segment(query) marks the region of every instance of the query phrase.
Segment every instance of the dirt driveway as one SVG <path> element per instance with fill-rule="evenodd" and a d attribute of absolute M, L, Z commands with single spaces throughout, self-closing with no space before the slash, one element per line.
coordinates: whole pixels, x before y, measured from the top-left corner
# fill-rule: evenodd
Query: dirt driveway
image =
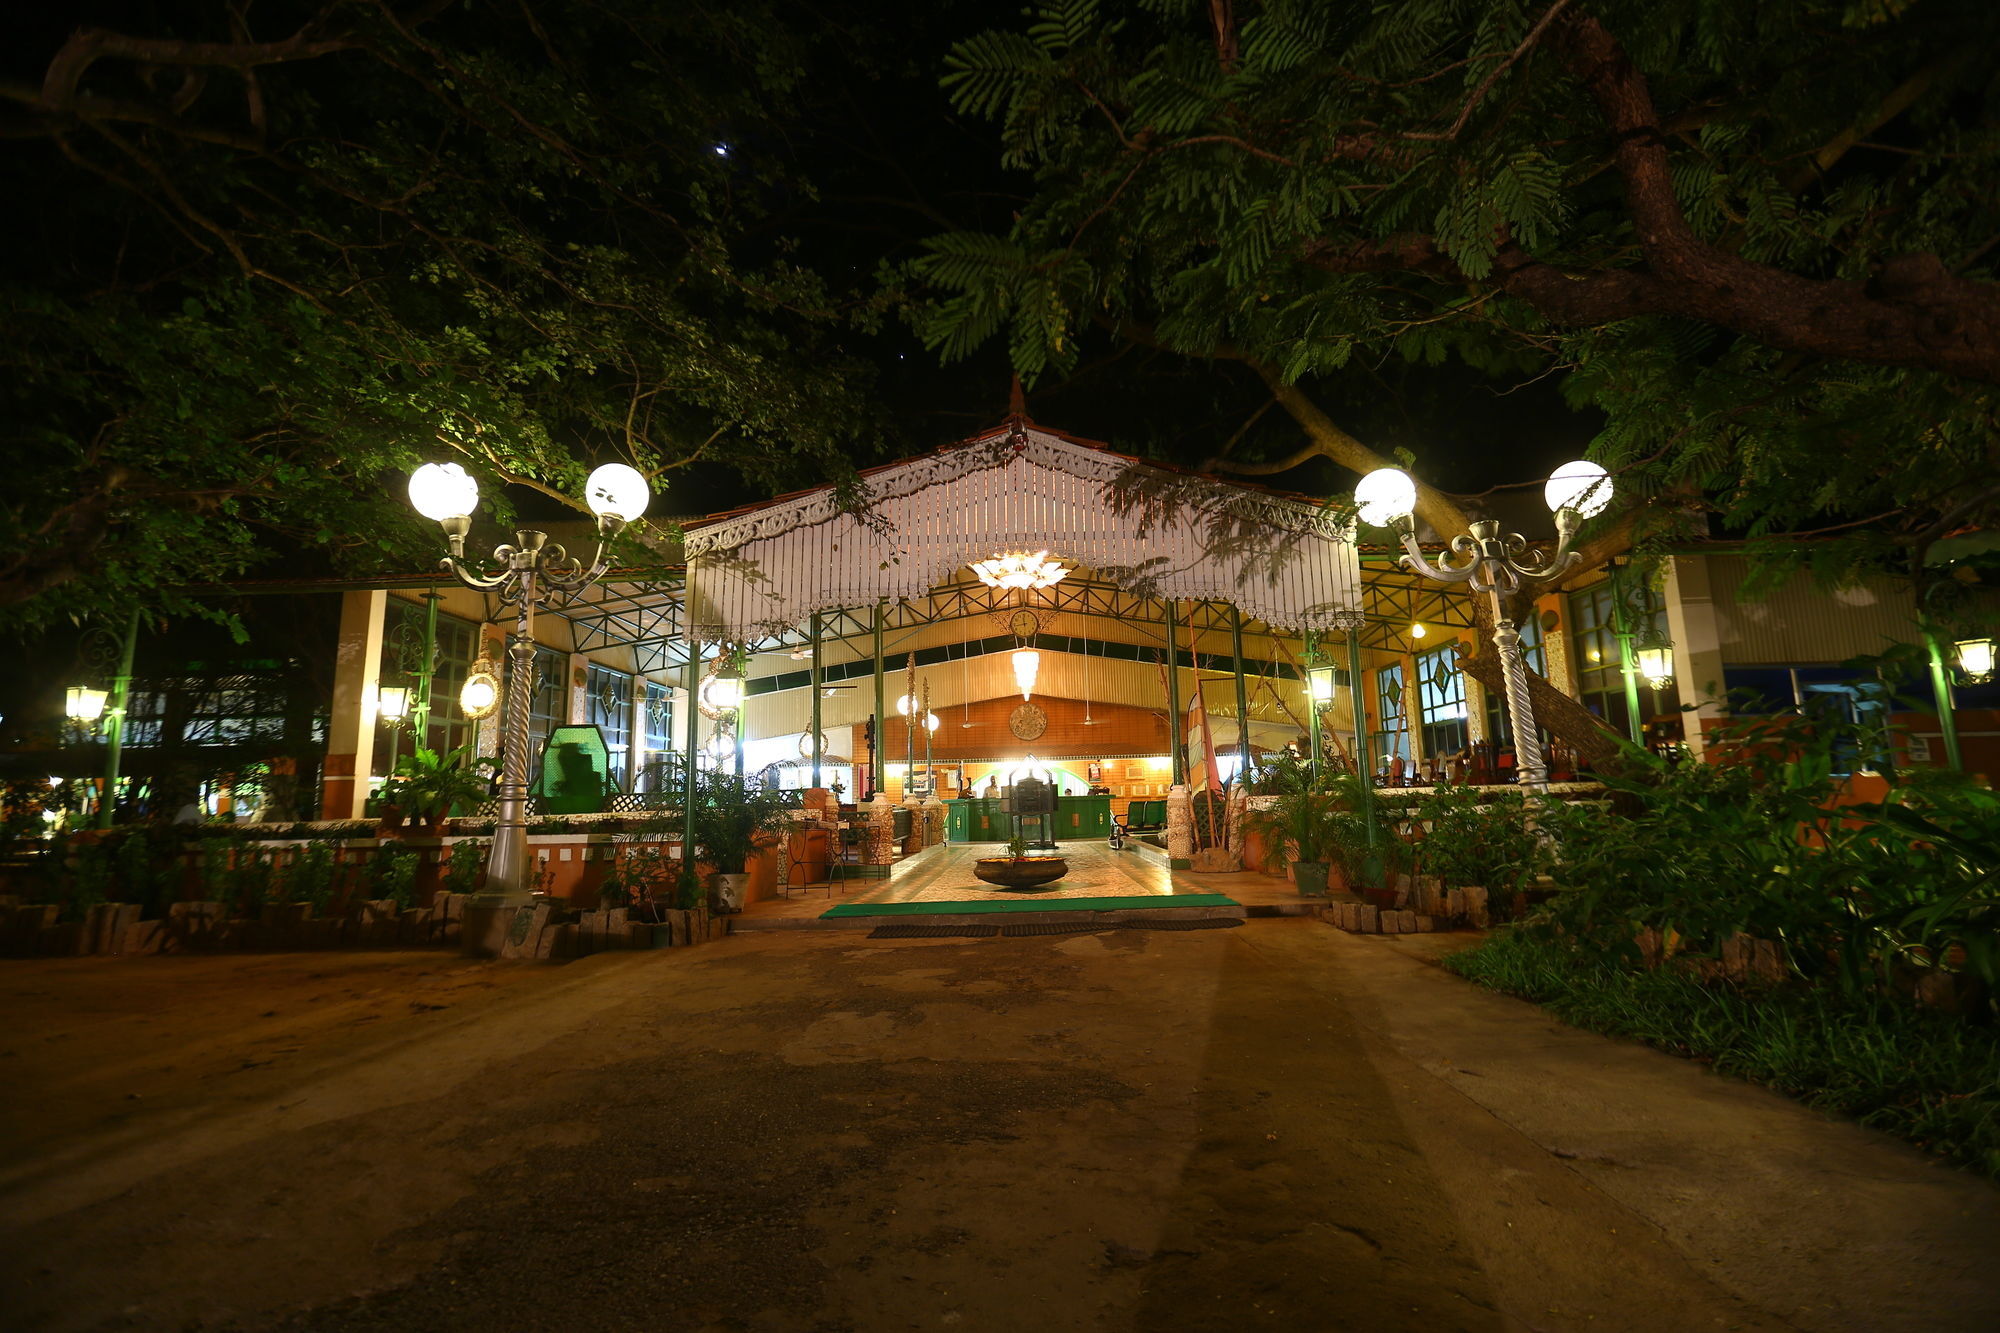
<path fill-rule="evenodd" d="M 413 954 L 59 960 L 4 964 L 6 1137 L 0 1151 L 0 1276 L 9 1328 L 897 1330 L 1985 1329 L 2000 1326 L 2000 1192 L 1881 1138 L 1661 1055 L 1560 1027 L 1530 1007 L 1473 990 L 1396 946 L 1294 918 L 1204 932 L 885 942 L 836 931 L 751 934 L 699 949 L 597 957 L 564 967 L 471 963 Z"/>

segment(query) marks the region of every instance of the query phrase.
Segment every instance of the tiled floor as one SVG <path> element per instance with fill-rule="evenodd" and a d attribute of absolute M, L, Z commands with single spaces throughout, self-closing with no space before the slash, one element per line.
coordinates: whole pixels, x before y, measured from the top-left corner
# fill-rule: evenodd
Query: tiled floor
<path fill-rule="evenodd" d="M 1064 879 L 1030 892 L 999 889 L 979 881 L 972 872 L 972 860 L 1001 853 L 1000 844 L 978 843 L 934 847 L 897 863 L 888 879 L 794 888 L 788 896 L 750 904 L 745 912 L 752 916 L 817 916 L 836 903 L 985 900 L 997 897 L 1048 902 L 1056 908 L 1064 898 L 1221 893 L 1247 905 L 1302 902 L 1290 883 L 1256 872 L 1209 874 L 1169 870 L 1165 857 L 1152 849 L 1131 848 L 1115 853 L 1099 843 L 1070 843 L 1060 848 L 1071 869 Z"/>

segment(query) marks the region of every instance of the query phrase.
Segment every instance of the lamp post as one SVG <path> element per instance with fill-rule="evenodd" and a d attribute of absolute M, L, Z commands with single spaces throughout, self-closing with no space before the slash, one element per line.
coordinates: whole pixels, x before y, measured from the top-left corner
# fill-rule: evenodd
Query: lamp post
<path fill-rule="evenodd" d="M 101 626 L 84 635 L 79 652 L 87 674 L 100 679 L 109 674 L 112 686 L 108 691 L 87 687 L 71 687 L 66 694 L 66 714 L 81 725 L 99 730 L 105 744 L 105 767 L 102 798 L 95 816 L 98 828 L 111 828 L 114 819 L 135 651 L 140 622 L 139 611 L 130 612 L 123 634 Z"/>
<path fill-rule="evenodd" d="M 1926 628 L 1925 633 L 1934 696 L 1939 721 L 1946 766 L 1953 771 L 1963 771 L 1963 757 L 1956 725 L 1955 704 L 1949 667 L 1944 656 L 1941 637 L 1936 631 Z M 1968 684 L 1982 683 L 1992 678 L 1995 668 L 1995 646 L 1992 638 L 1957 639 L 1952 645 L 1955 663 Z"/>
<path fill-rule="evenodd" d="M 424 464 L 411 475 L 409 493 L 413 507 L 442 527 L 450 549 L 439 565 L 465 586 L 480 591 L 497 590 L 503 603 L 517 607 L 515 630 L 510 637 L 501 730 L 504 758 L 498 791 L 499 809 L 487 870 L 485 907 L 520 906 L 530 899 L 525 808 L 534 646 L 533 619 L 536 608 L 591 585 L 609 569 L 606 552 L 618 533 L 644 513 L 650 496 L 644 476 L 624 464 L 605 464 L 591 473 L 585 484 L 585 501 L 597 518 L 598 546 L 587 568 L 539 530 L 517 530 L 514 543 L 494 548 L 491 571 L 465 559 L 465 543 L 478 497 L 476 482 L 458 464 Z"/>
<path fill-rule="evenodd" d="M 1473 592 L 1488 595 L 1495 622 L 1494 638 L 1505 678 L 1508 710 L 1512 720 L 1520 781 L 1535 790 L 1547 785 L 1547 768 L 1534 721 L 1518 629 L 1507 609 L 1506 598 L 1527 584 L 1551 581 L 1571 568 L 1579 557 L 1568 548 L 1582 520 L 1598 514 L 1611 500 L 1612 482 L 1601 467 L 1583 460 L 1558 466 L 1545 485 L 1544 498 L 1554 514 L 1559 538 L 1556 550 L 1542 561 L 1525 560 L 1526 540 L 1518 534 L 1501 534 L 1498 522 L 1482 520 L 1451 540 L 1451 551 L 1463 560 L 1454 566 L 1448 557 L 1433 566 L 1424 556 L 1414 534 L 1415 484 L 1409 476 L 1396 468 L 1379 469 L 1362 478 L 1354 493 L 1362 523 L 1397 529 L 1405 552 L 1398 563 L 1441 583 L 1466 583 Z"/>
<path fill-rule="evenodd" d="M 1334 700 L 1335 692 L 1334 670 L 1330 667 L 1318 665 L 1319 647 L 1316 633 L 1307 631 L 1304 647 L 1304 672 L 1306 680 L 1306 702 L 1309 723 L 1310 773 L 1316 785 L 1320 777 L 1323 748 L 1321 714 Z"/>

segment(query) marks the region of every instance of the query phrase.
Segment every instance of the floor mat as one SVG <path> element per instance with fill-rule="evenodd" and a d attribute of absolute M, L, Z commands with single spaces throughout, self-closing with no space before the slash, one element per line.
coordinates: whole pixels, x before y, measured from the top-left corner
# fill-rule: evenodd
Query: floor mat
<path fill-rule="evenodd" d="M 1093 912 L 1147 909 L 1241 906 L 1233 899 L 1221 894 L 1181 894 L 1083 898 L 930 900 L 896 902 L 839 904 L 822 915 L 828 918 L 878 916 L 962 915 L 1019 912 Z"/>

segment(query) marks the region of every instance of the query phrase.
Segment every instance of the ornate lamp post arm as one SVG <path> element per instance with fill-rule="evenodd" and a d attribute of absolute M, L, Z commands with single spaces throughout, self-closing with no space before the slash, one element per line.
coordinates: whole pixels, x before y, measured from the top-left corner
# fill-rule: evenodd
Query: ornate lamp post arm
<path fill-rule="evenodd" d="M 501 711 L 503 759 L 494 839 L 487 867 L 485 893 L 477 905 L 490 908 L 526 905 L 530 897 L 526 836 L 528 754 L 535 646 L 533 622 L 536 609 L 593 584 L 609 570 L 608 551 L 617 534 L 645 511 L 648 495 L 644 478 L 634 469 L 616 463 L 597 468 L 586 482 L 586 499 L 598 519 L 598 544 L 588 567 L 538 530 L 517 530 L 514 543 L 495 548 L 490 569 L 466 559 L 465 545 L 478 495 L 475 484 L 454 464 L 421 467 L 411 479 L 410 496 L 419 511 L 439 522 L 449 547 L 439 566 L 468 589 L 498 592 L 503 602 L 516 606 L 515 626 L 508 645 L 509 662 Z M 468 933 L 467 946 L 474 951 L 491 951 L 493 941 L 474 941 Z"/>
<path fill-rule="evenodd" d="M 1526 585 L 1554 580 L 1572 568 L 1580 557 L 1569 548 L 1582 519 L 1598 512 L 1610 501 L 1611 482 L 1602 469 L 1588 463 L 1569 463 L 1555 470 L 1544 493 L 1554 514 L 1559 541 L 1546 559 L 1529 559 L 1525 537 L 1501 533 L 1498 522 L 1483 519 L 1452 540 L 1450 555 L 1433 564 L 1417 545 L 1412 514 L 1416 489 L 1408 477 L 1394 469 L 1382 469 L 1365 477 L 1355 493 L 1362 521 L 1395 526 L 1404 552 L 1398 563 L 1437 582 L 1464 584 L 1489 598 L 1495 625 L 1494 640 L 1503 668 L 1509 715 L 1513 721 L 1520 782 L 1537 789 L 1547 785 L 1547 767 L 1534 720 L 1519 632 L 1507 607 L 1507 599 Z"/>

